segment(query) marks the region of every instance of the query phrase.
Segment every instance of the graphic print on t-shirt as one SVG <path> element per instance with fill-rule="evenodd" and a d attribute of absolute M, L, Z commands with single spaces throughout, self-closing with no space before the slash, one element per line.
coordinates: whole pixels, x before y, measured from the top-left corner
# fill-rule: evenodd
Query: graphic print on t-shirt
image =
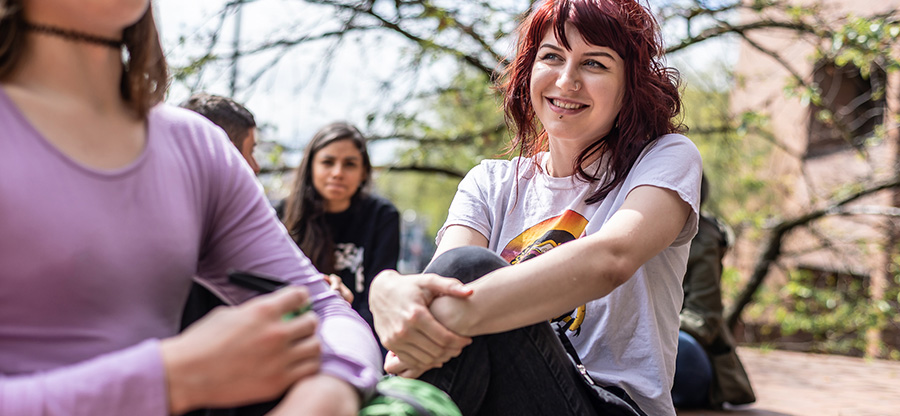
<path fill-rule="evenodd" d="M 583 236 L 588 220 L 580 214 L 571 210 L 567 210 L 562 214 L 543 221 L 529 228 L 508 243 L 499 255 L 511 264 L 516 264 L 542 254 L 559 245 Z M 574 310 L 552 320 L 552 322 L 559 322 L 568 330 L 577 334 L 585 316 L 585 306 L 583 305 Z"/>
<path fill-rule="evenodd" d="M 355 294 L 359 294 L 363 292 L 365 288 L 364 283 L 364 274 L 363 267 L 364 249 L 352 243 L 337 243 L 335 251 L 335 270 L 339 271 L 348 270 L 355 276 L 354 283 L 354 288 Z"/>

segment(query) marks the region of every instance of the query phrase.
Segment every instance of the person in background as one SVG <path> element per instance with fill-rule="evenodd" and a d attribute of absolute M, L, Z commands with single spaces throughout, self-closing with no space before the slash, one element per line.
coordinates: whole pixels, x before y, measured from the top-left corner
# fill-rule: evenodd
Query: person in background
<path fill-rule="evenodd" d="M 0 221 L 0 413 L 7 415 L 148 415 L 182 414 L 196 408 L 236 406 L 287 395 L 271 415 L 298 414 L 354 415 L 379 378 L 381 360 L 376 342 L 365 322 L 333 292 L 283 229 L 251 172 L 221 130 L 198 114 L 162 103 L 167 83 L 167 69 L 149 1 L 0 0 Z M 220 290 L 237 307 L 219 308 L 178 335 L 179 318 L 194 275 Z M 292 287 L 264 296 L 228 284 L 226 273 L 230 267 L 280 277 Z M 283 316 L 311 303 L 314 311 L 286 321 Z"/>
<path fill-rule="evenodd" d="M 484 160 L 463 178 L 438 236 L 437 254 L 423 274 L 405 276 L 387 270 L 374 279 L 370 295 L 375 327 L 389 353 L 384 367 L 388 373 L 420 378 L 448 392 L 465 414 L 640 415 L 675 416 L 671 397 L 684 275 L 690 242 L 697 229 L 702 164 L 698 150 L 681 132 L 678 72 L 665 66 L 661 32 L 649 9 L 635 0 L 548 0 L 537 4 L 519 27 L 517 50 L 503 77 L 504 109 L 515 134 L 511 147 L 521 155 L 511 160 Z"/>
<path fill-rule="evenodd" d="M 307 146 L 290 193 L 284 204 L 283 221 L 291 236 L 299 247 L 326 276 L 335 288 L 343 287 L 343 296 L 368 323 L 372 326 L 372 314 L 369 307 L 369 287 L 374 276 L 383 270 L 396 268 L 399 254 L 399 213 L 389 201 L 366 191 L 373 173 L 364 136 L 353 126 L 344 122 L 335 122 L 321 128 Z"/>
<path fill-rule="evenodd" d="M 202 115 L 224 130 L 229 139 L 255 174 L 259 174 L 260 168 L 253 154 L 256 144 L 256 129 L 257 125 L 254 115 L 244 106 L 229 98 L 205 93 L 197 93 L 188 98 L 181 106 Z M 221 296 L 214 293 L 214 289 L 195 281 L 192 285 L 181 320 L 181 329 L 186 328 L 208 313 L 215 307 L 226 305 Z"/>
<path fill-rule="evenodd" d="M 242 156 L 254 173 L 258 175 L 261 170 L 253 154 L 257 143 L 257 125 L 254 115 L 244 106 L 229 98 L 205 93 L 197 93 L 188 98 L 181 106 L 196 112 L 202 115 L 224 130 L 233 145 L 240 151 Z M 205 286 L 200 282 L 193 283 L 183 314 L 181 328 L 185 328 L 218 306 L 226 305 L 221 296 L 214 293 L 215 289 Z M 325 275 L 326 280 L 333 290 L 337 291 L 347 302 L 352 302 L 352 294 L 348 288 L 342 284 L 340 280 L 332 275 Z"/>
<path fill-rule="evenodd" d="M 188 98 L 181 106 L 196 112 L 202 115 L 224 130 L 233 145 L 238 149 L 245 160 L 255 174 L 259 174 L 260 168 L 254 156 L 254 152 L 257 142 L 257 125 L 254 115 L 244 106 L 229 98 L 205 93 L 197 93 Z"/>
<path fill-rule="evenodd" d="M 755 401 L 755 396 L 749 379 L 735 351 L 735 341 L 724 319 L 721 288 L 722 260 L 728 249 L 729 243 L 725 226 L 712 216 L 701 214 L 697 234 L 692 240 L 685 277 L 683 281 L 684 301 L 680 316 L 680 328 L 676 366 L 672 395 L 674 404 L 678 408 L 702 408 L 721 409 L 726 402 L 734 405 L 747 404 Z M 701 186 L 701 207 L 707 201 L 709 185 L 704 175 Z"/>

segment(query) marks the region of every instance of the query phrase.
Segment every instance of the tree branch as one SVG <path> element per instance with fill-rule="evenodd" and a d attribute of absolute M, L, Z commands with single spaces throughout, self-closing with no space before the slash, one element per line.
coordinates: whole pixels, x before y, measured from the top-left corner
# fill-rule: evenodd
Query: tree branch
<path fill-rule="evenodd" d="M 384 169 L 391 172 L 410 171 L 434 174 L 442 174 L 451 177 L 461 179 L 465 177 L 465 173 L 451 168 L 447 168 L 428 166 L 417 165 L 413 164 L 414 165 L 393 166 L 389 166 L 377 168 L 375 169 Z"/>
<path fill-rule="evenodd" d="M 748 305 L 768 274 L 771 267 L 779 257 L 782 251 L 782 246 L 785 238 L 794 229 L 829 215 L 846 215 L 844 206 L 865 196 L 889 189 L 894 189 L 900 187 L 900 177 L 896 177 L 888 181 L 863 189 L 841 199 L 831 202 L 824 208 L 812 211 L 792 219 L 785 220 L 773 226 L 767 240 L 764 245 L 750 279 L 726 314 L 726 321 L 730 329 L 734 329 L 743 310 Z"/>

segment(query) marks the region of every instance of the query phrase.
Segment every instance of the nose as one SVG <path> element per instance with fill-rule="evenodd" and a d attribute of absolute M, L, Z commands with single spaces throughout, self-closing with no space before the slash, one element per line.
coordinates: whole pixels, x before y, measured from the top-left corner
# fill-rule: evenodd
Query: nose
<path fill-rule="evenodd" d="M 578 63 L 572 60 L 570 60 L 561 68 L 555 85 L 563 91 L 577 91 L 581 85 L 580 74 L 578 70 Z"/>

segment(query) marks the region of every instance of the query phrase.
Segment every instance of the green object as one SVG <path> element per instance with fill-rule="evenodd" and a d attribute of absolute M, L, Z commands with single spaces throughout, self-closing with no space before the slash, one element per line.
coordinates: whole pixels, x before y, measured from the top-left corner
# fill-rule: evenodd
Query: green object
<path fill-rule="evenodd" d="M 288 321 L 292 319 L 300 316 L 312 309 L 312 304 L 313 303 L 309 302 L 299 309 L 288 313 L 282 316 L 282 321 Z"/>
<path fill-rule="evenodd" d="M 360 411 L 357 416 L 461 416 L 461 412 L 449 396 L 445 393 L 432 385 L 422 381 L 395 376 L 388 376 L 379 381 L 376 387 L 376 396 L 366 403 Z"/>

